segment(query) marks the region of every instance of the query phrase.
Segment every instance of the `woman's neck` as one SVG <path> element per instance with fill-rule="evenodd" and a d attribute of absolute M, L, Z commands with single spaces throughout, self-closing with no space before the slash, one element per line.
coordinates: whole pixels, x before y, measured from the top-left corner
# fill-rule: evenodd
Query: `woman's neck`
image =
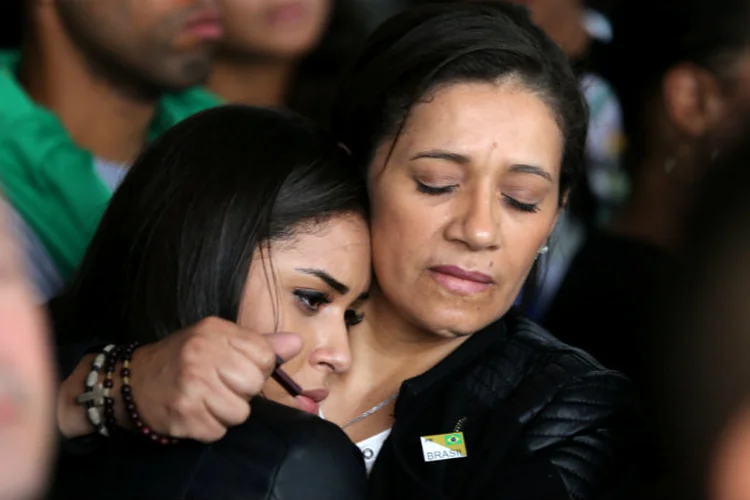
<path fill-rule="evenodd" d="M 374 291 L 367 308 L 365 319 L 351 334 L 351 344 L 353 359 L 353 368 L 339 380 L 345 391 L 353 389 L 354 393 L 365 394 L 378 390 L 389 394 L 398 390 L 402 382 L 426 372 L 460 346 L 469 337 L 452 338 L 440 337 L 415 325 L 403 316 L 379 291 Z"/>
<path fill-rule="evenodd" d="M 218 56 L 213 65 L 213 69 L 207 84 L 208 88 L 228 102 L 257 106 L 272 107 L 282 107 L 286 104 L 285 99 L 296 66 L 292 61 L 270 60 L 258 60 L 243 58 L 224 57 Z"/>

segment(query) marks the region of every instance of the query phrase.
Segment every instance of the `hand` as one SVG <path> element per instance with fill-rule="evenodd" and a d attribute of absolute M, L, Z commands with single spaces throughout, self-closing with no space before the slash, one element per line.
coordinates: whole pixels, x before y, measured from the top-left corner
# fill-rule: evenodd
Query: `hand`
<path fill-rule="evenodd" d="M 265 336 L 241 328 L 233 323 L 216 318 L 208 318 L 193 326 L 173 334 L 158 342 L 138 348 L 133 355 L 131 383 L 135 403 L 143 421 L 156 432 L 178 438 L 190 438 L 205 442 L 215 441 L 223 437 L 228 427 L 243 423 L 250 414 L 250 399 L 260 393 L 265 382 L 275 368 L 277 354 L 283 359 L 289 359 L 298 353 L 302 347 L 301 340 L 297 334 L 281 333 Z M 123 411 L 121 417 L 126 420 L 122 402 L 118 400 L 115 407 Z"/>

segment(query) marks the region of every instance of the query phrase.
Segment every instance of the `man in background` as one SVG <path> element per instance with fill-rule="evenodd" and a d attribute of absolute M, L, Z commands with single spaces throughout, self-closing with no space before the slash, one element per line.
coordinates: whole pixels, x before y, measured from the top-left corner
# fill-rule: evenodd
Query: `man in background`
<path fill-rule="evenodd" d="M 0 53 L 0 182 L 11 208 L 11 218 L 20 235 L 34 283 L 44 299 L 57 293 L 76 267 L 113 191 L 143 146 L 181 119 L 217 103 L 216 97 L 193 87 L 203 82 L 209 73 L 213 43 L 223 35 L 221 16 L 214 0 L 26 0 L 24 40 L 20 52 Z"/>

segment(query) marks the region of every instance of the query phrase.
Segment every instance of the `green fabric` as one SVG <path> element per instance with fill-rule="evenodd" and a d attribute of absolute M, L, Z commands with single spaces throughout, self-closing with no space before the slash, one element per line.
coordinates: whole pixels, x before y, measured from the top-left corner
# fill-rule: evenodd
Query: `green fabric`
<path fill-rule="evenodd" d="M 0 52 L 0 184 L 4 195 L 42 242 L 63 278 L 68 278 L 78 265 L 111 196 L 111 192 L 97 174 L 92 154 L 74 144 L 62 124 L 53 113 L 34 103 L 19 84 L 15 76 L 19 58 L 19 53 Z M 152 140 L 173 125 L 192 114 L 220 103 L 219 98 L 203 89 L 196 88 L 162 98 L 148 133 L 148 141 Z"/>

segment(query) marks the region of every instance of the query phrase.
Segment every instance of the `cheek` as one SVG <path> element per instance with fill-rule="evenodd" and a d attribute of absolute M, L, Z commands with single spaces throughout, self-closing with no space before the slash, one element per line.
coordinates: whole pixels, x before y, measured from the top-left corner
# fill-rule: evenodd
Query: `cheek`
<path fill-rule="evenodd" d="M 415 251 L 412 241 L 419 238 L 416 231 L 420 228 L 413 219 L 413 215 L 406 214 L 391 198 L 385 197 L 385 199 L 374 200 L 374 205 L 371 223 L 372 245 L 372 259 L 375 273 L 381 282 L 385 277 L 395 273 L 401 273 L 401 269 L 407 267 L 405 263 L 413 258 Z"/>
<path fill-rule="evenodd" d="M 504 225 L 504 230 L 505 234 L 503 240 L 506 253 L 513 261 L 512 264 L 521 271 L 528 270 L 536 259 L 539 251 L 547 242 L 554 227 L 555 221 L 555 217 L 547 217 L 541 214 L 532 216 L 539 218 L 532 223 L 517 219 Z"/>

